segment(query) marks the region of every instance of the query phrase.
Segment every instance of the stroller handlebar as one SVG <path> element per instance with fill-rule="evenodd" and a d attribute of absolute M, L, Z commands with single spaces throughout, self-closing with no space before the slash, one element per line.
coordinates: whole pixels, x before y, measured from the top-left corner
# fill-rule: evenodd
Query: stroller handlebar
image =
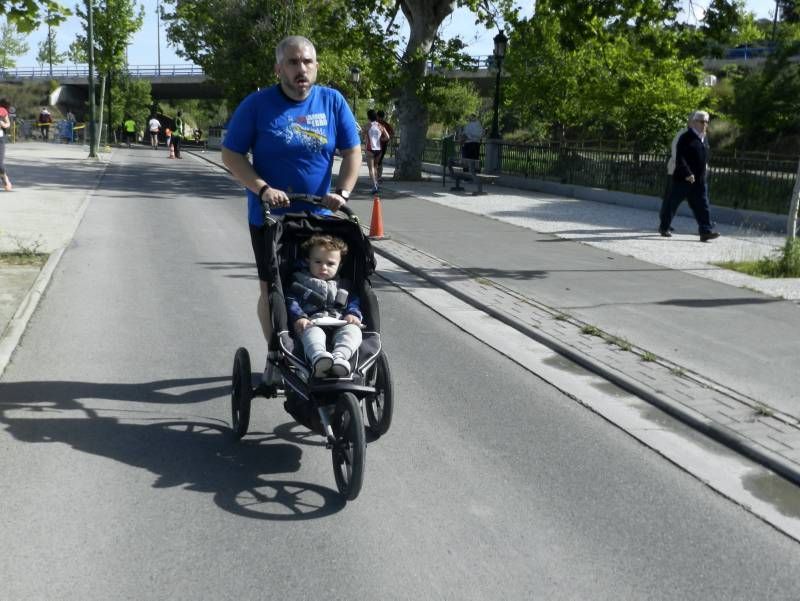
<path fill-rule="evenodd" d="M 308 194 L 291 194 L 287 195 L 290 202 L 304 202 L 319 206 L 327 206 L 322 203 L 322 197 Z M 352 210 L 346 203 L 339 207 L 338 211 L 340 211 L 350 218 L 357 218 Z M 264 202 L 263 205 L 266 213 L 270 213 L 270 208 L 268 203 Z"/>

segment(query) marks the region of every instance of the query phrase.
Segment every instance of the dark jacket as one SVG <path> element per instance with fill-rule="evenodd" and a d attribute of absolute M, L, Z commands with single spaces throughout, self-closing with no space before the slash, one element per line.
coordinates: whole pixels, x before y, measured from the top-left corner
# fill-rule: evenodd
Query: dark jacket
<path fill-rule="evenodd" d="M 685 181 L 689 175 L 694 175 L 695 179 L 695 184 L 705 182 L 706 174 L 706 170 L 709 158 L 709 149 L 706 136 L 706 141 L 701 140 L 697 133 L 691 127 L 679 138 L 676 150 L 676 166 L 673 175 L 673 181 Z"/>
<path fill-rule="evenodd" d="M 285 298 L 289 319 L 292 324 L 300 318 L 312 319 L 326 315 L 337 318 L 341 318 L 348 314 L 352 314 L 360 320 L 364 319 L 360 310 L 360 298 L 354 294 L 349 294 L 347 289 L 351 287 L 349 281 L 336 279 L 324 281 L 310 275 L 306 269 L 293 273 L 293 281 Z"/>

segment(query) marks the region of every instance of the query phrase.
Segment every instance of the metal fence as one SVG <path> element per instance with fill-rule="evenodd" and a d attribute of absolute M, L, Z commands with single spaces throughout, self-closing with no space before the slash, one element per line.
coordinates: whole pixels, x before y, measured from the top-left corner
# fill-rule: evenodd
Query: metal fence
<path fill-rule="evenodd" d="M 592 148 L 580 144 L 552 142 L 537 144 L 500 143 L 500 174 L 654 196 L 663 196 L 667 178 L 666 169 L 668 153 L 650 153 L 619 149 Z M 798 159 L 768 157 L 760 158 L 745 157 L 718 152 L 712 153 L 709 168 L 709 190 L 713 203 L 720 206 L 787 214 L 797 171 Z M 452 138 L 427 140 L 422 161 L 443 165 L 458 152 Z M 481 149 L 481 159 L 485 160 L 485 143 Z"/>

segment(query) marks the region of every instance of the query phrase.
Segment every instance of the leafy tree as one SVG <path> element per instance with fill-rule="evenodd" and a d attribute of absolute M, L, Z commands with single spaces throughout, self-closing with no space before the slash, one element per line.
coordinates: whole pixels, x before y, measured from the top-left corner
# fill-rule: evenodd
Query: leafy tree
<path fill-rule="evenodd" d="M 16 62 L 14 57 L 24 54 L 28 51 L 29 47 L 24 37 L 19 34 L 16 26 L 13 22 L 7 21 L 0 27 L 0 68 L 7 69 L 16 67 Z"/>
<path fill-rule="evenodd" d="M 40 42 L 38 46 L 38 50 L 36 60 L 40 65 L 49 64 L 52 72 L 52 65 L 62 64 L 67 59 L 67 53 L 57 51 L 56 32 L 53 28 L 48 28 L 48 33 L 45 39 Z"/>
<path fill-rule="evenodd" d="M 441 124 L 450 131 L 463 122 L 465 116 L 474 113 L 478 113 L 481 105 L 481 100 L 473 84 L 457 81 L 449 81 L 442 85 L 433 87 L 429 94 L 429 115 L 431 122 Z"/>
<path fill-rule="evenodd" d="M 150 82 L 144 79 L 134 79 L 125 73 L 116 79 L 113 85 L 111 112 L 109 118 L 109 123 L 114 124 L 122 123 L 126 117 L 131 117 L 139 127 L 144 127 L 150 114 L 150 109 L 152 102 Z"/>
<path fill-rule="evenodd" d="M 777 4 L 779 8 L 779 13 L 783 22 L 797 24 L 795 23 L 800 23 L 800 0 L 778 0 Z"/>
<path fill-rule="evenodd" d="M 397 173 L 404 178 L 418 178 L 421 170 L 421 160 L 431 103 L 442 95 L 443 78 L 426 68 L 431 60 L 440 65 L 456 62 L 460 44 L 440 41 L 437 36 L 441 23 L 458 6 L 467 6 L 476 11 L 476 20 L 492 24 L 495 14 L 490 11 L 490 3 L 477 0 L 330 0 L 326 2 L 299 0 L 289 3 L 276 0 L 197 0 L 191 3 L 174 0 L 164 0 L 173 9 L 165 12 L 169 39 L 179 47 L 178 53 L 202 66 L 205 72 L 224 87 L 226 97 L 232 106 L 257 87 L 274 83 L 274 61 L 273 50 L 279 40 L 290 34 L 304 35 L 317 43 L 320 83 L 334 85 L 349 97 L 370 98 L 386 106 L 391 99 L 397 99 L 401 143 Z M 401 51 L 397 16 L 401 13 L 409 24 L 410 34 L 406 48 Z M 349 71 L 354 64 L 363 72 L 357 90 L 350 81 Z M 510 9 L 511 0 L 499 0 L 496 4 Z"/>
<path fill-rule="evenodd" d="M 695 59 L 679 59 L 677 49 L 680 32 L 656 23 L 639 22 L 634 25 L 617 23 L 605 17 L 588 28 L 584 22 L 577 27 L 567 19 L 563 4 L 555 11 L 538 11 L 534 18 L 517 22 L 512 34 L 505 66 L 509 74 L 507 101 L 525 122 L 551 124 L 562 138 L 569 132 L 625 139 L 644 149 L 662 145 L 685 120 L 686 114 L 700 104 L 705 94 L 697 85 L 700 75 L 699 64 Z"/>
<path fill-rule="evenodd" d="M 792 57 L 800 50 L 800 44 L 796 43 L 782 47 L 773 55 L 769 56 L 763 69 L 742 71 L 734 81 L 733 99 L 722 107 L 739 125 L 741 129 L 740 145 L 750 149 L 774 145 L 786 137 L 800 134 L 800 64 L 792 61 Z"/>
<path fill-rule="evenodd" d="M 723 47 L 735 45 L 739 43 L 735 35 L 742 25 L 745 13 L 744 8 L 744 0 L 737 0 L 733 2 L 726 0 L 712 0 L 709 5 L 704 17 L 701 31 L 706 40 L 715 42 Z"/>
<path fill-rule="evenodd" d="M 52 26 L 58 25 L 72 13 L 69 9 L 52 0 L 2 0 L 0 4 L 0 15 L 6 15 L 9 22 L 15 23 L 19 30 L 24 33 L 32 32 L 43 22 Z"/>
<path fill-rule="evenodd" d="M 88 54 L 85 40 L 79 39 L 75 39 L 69 46 L 66 54 L 68 59 L 75 65 L 88 63 Z"/>
<path fill-rule="evenodd" d="M 130 37 L 141 28 L 144 17 L 144 10 L 141 5 L 137 8 L 135 0 L 97 0 L 93 9 L 94 31 L 94 53 L 95 67 L 109 87 L 108 106 L 113 107 L 113 88 L 115 80 L 121 72 L 125 64 L 125 53 Z M 78 6 L 75 11 L 88 27 L 87 14 L 84 8 Z M 87 35 L 76 37 L 88 50 Z M 101 105 L 99 121 L 102 122 L 103 107 Z"/>
<path fill-rule="evenodd" d="M 321 83 L 332 82 L 344 92 L 355 92 L 348 80 L 350 67 L 358 64 L 362 70 L 362 81 L 359 88 L 359 97 L 369 96 L 374 88 L 373 65 L 365 59 L 362 44 L 370 42 L 369 37 L 378 25 L 376 17 L 370 13 L 376 2 L 367 0 L 318 2 L 314 0 L 298 0 L 290 3 L 279 0 L 200 0 L 190 3 L 173 0 L 164 0 L 162 4 L 168 37 L 176 46 L 178 54 L 201 66 L 207 74 L 223 87 L 226 99 L 232 107 L 257 88 L 274 83 L 274 49 L 282 38 L 290 34 L 303 35 L 316 42 L 320 66 L 319 79 Z M 378 35 L 372 45 L 376 47 L 382 40 Z"/>

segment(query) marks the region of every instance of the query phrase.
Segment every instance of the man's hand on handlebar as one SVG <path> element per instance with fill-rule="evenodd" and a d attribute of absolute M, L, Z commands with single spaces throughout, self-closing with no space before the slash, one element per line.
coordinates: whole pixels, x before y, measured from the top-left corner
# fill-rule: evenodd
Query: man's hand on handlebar
<path fill-rule="evenodd" d="M 346 200 L 341 196 L 333 192 L 329 192 L 321 199 L 321 203 L 331 210 L 335 211 L 339 210 L 342 206 L 346 204 Z"/>
<path fill-rule="evenodd" d="M 262 194 L 262 201 L 270 207 L 288 207 L 290 204 L 290 199 L 284 191 L 273 188 L 269 188 Z"/>

